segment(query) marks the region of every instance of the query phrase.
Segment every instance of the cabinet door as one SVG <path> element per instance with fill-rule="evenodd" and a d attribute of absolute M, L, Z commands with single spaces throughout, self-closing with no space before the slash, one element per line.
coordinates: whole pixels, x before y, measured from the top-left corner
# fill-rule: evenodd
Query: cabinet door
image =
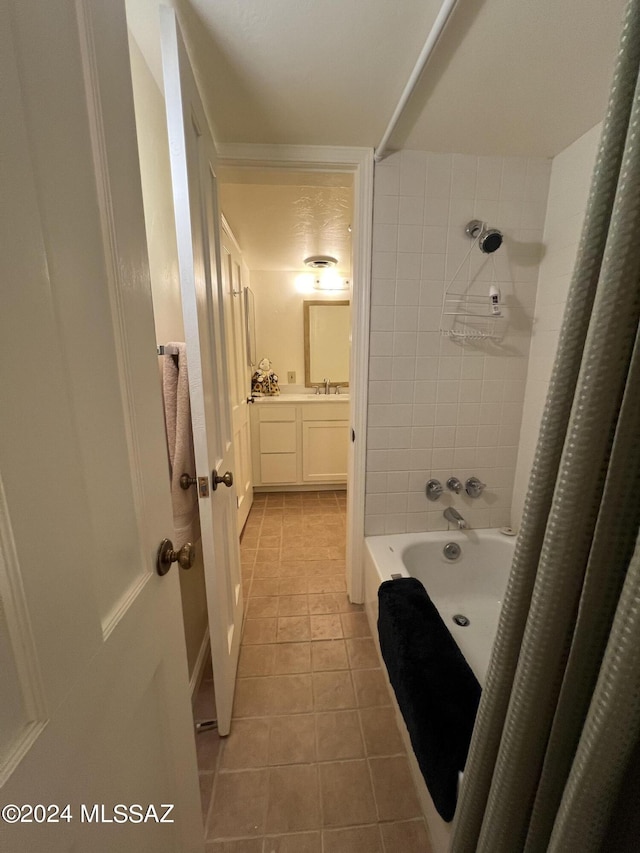
<path fill-rule="evenodd" d="M 303 479 L 304 483 L 313 482 L 326 482 L 337 483 L 346 482 L 347 474 L 348 439 L 349 429 L 348 421 L 304 421 L 303 426 Z"/>

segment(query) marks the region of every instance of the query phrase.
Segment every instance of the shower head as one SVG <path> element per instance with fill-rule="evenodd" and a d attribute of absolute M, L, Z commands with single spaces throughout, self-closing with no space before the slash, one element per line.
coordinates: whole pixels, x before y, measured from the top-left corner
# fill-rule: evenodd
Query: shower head
<path fill-rule="evenodd" d="M 503 235 L 501 231 L 495 228 L 488 228 L 486 224 L 480 220 L 472 220 L 466 226 L 465 233 L 473 239 L 477 239 L 480 250 L 484 253 L 491 254 L 499 249 L 503 241 Z"/>

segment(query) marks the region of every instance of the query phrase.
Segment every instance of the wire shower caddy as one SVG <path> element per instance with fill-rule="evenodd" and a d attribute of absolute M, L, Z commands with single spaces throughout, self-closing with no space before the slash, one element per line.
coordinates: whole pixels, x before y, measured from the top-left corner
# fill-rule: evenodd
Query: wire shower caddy
<path fill-rule="evenodd" d="M 466 232 L 474 241 L 443 292 L 440 326 L 440 334 L 461 342 L 501 341 L 506 331 L 507 321 L 506 308 L 502 300 L 498 304 L 498 313 L 494 313 L 489 293 L 481 294 L 473 294 L 468 292 L 471 282 L 466 282 L 466 291 L 455 292 L 456 279 L 475 247 L 479 246 L 482 252 L 491 253 L 496 250 L 483 248 L 483 240 L 487 234 L 499 234 L 500 238 L 497 249 L 501 242 L 502 235 L 494 229 L 488 229 L 485 223 L 475 220 L 468 224 Z M 492 257 L 495 278 L 495 261 Z M 488 281 L 487 288 L 492 284 Z"/>

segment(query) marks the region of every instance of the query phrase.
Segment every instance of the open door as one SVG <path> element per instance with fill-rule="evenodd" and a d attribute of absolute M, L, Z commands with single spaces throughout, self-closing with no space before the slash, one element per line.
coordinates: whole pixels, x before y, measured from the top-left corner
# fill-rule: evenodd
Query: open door
<path fill-rule="evenodd" d="M 0 849 L 9 853 L 188 853 L 202 853 L 204 846 L 177 566 L 163 577 L 156 572 L 157 547 L 172 529 L 169 480 L 150 291 L 124 8 L 119 0 L 50 0 L 42 5 L 0 0 L 1 220 L 0 280 L 2 289 L 0 380 L 5 398 L 0 433 L 0 753 Z"/>
<path fill-rule="evenodd" d="M 230 400 L 236 468 L 236 486 L 238 517 L 238 535 L 242 532 L 253 501 L 253 484 L 249 405 L 251 399 L 251 368 L 248 357 L 247 324 L 247 312 L 249 295 L 248 282 L 248 271 L 243 261 L 240 249 L 222 215 L 222 267 L 224 302 L 223 302 L 228 344 L 228 358 L 230 370 Z"/>
<path fill-rule="evenodd" d="M 223 302 L 220 237 L 220 222 L 215 167 L 215 149 L 174 10 L 161 5 L 162 55 L 186 345 L 187 349 L 196 472 L 198 479 L 199 503 L 218 729 L 221 735 L 228 735 L 230 728 L 243 613 L 234 465 L 233 428 L 231 415 Z"/>

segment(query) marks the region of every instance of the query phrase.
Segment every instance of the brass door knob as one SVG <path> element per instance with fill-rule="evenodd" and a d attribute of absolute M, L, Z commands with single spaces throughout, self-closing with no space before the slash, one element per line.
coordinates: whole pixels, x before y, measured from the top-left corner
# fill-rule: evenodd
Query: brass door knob
<path fill-rule="evenodd" d="M 184 490 L 189 490 L 190 486 L 194 485 L 198 483 L 197 477 L 192 477 L 187 473 L 183 473 L 180 478 L 179 482 L 180 486 Z"/>
<path fill-rule="evenodd" d="M 181 568 L 187 570 L 191 568 L 195 561 L 195 548 L 193 544 L 189 542 L 184 545 L 177 551 L 174 550 L 172 541 L 168 539 L 164 539 L 159 546 L 156 565 L 157 571 L 160 576 L 164 576 L 169 570 L 173 562 L 177 562 Z"/>
<path fill-rule="evenodd" d="M 218 484 L 223 483 L 227 487 L 231 487 L 233 484 L 233 476 L 232 472 L 228 471 L 220 477 L 215 469 L 212 472 L 212 486 L 213 490 L 217 489 Z"/>

